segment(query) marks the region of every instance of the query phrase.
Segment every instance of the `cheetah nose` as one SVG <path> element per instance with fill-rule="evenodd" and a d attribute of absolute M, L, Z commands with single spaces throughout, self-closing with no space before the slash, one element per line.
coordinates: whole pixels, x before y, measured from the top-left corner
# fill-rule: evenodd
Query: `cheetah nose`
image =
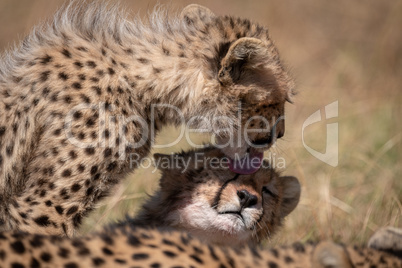
<path fill-rule="evenodd" d="M 271 135 L 269 136 L 268 136 L 264 138 L 258 139 L 252 142 L 254 145 L 261 146 L 269 145 L 273 142 L 272 141 Z"/>
<path fill-rule="evenodd" d="M 254 195 L 250 193 L 246 190 L 239 190 L 238 189 L 237 194 L 240 200 L 240 204 L 242 208 L 247 208 L 257 204 L 257 200 L 258 200 L 257 196 Z"/>

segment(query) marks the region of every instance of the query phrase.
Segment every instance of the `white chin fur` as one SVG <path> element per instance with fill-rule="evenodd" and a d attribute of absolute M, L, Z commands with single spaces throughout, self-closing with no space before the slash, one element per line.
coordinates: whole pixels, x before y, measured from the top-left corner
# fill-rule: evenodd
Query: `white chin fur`
<path fill-rule="evenodd" d="M 178 224 L 194 235 L 207 242 L 218 244 L 233 244 L 243 243 L 248 240 L 249 240 L 252 233 L 246 226 L 242 220 L 235 215 L 225 214 L 218 214 L 216 210 L 212 209 L 206 200 L 200 200 L 195 203 L 190 204 L 181 209 L 179 209 L 174 217 L 179 218 Z"/>

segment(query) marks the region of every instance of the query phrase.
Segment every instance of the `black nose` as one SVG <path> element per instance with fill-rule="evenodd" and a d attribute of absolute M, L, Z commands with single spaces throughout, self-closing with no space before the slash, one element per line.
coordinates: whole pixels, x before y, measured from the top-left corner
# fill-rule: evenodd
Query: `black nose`
<path fill-rule="evenodd" d="M 271 135 L 269 136 L 264 138 L 258 139 L 252 142 L 254 145 L 261 146 L 269 145 L 273 142 L 272 141 Z"/>
<path fill-rule="evenodd" d="M 257 200 L 258 200 L 257 196 L 251 194 L 246 190 L 239 190 L 238 189 L 237 194 L 240 199 L 240 204 L 242 208 L 245 208 L 250 207 L 257 204 Z"/>

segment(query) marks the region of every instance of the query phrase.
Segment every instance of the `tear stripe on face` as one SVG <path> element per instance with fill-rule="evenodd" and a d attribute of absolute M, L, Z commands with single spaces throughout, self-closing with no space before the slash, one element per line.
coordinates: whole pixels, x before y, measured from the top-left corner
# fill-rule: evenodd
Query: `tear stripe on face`
<path fill-rule="evenodd" d="M 237 180 L 240 175 L 241 174 L 236 174 L 233 178 L 226 181 L 221 187 L 218 191 L 211 206 L 212 208 L 216 210 L 217 207 L 220 200 L 220 197 L 223 191 L 227 186 L 230 182 Z"/>

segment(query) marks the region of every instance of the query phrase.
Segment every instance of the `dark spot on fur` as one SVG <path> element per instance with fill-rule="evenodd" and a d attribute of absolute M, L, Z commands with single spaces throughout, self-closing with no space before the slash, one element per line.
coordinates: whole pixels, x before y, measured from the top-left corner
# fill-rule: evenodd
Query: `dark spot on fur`
<path fill-rule="evenodd" d="M 13 133 L 16 134 L 18 129 L 18 125 L 16 122 L 13 126 Z"/>
<path fill-rule="evenodd" d="M 295 244 L 294 242 L 292 246 L 293 248 L 296 252 L 304 253 L 305 251 L 304 245 L 299 242 L 296 242 Z"/>
<path fill-rule="evenodd" d="M 64 248 L 60 247 L 62 248 L 59 248 L 58 255 L 59 256 L 63 258 L 68 258 L 70 253 L 70 251 L 68 249 Z"/>
<path fill-rule="evenodd" d="M 164 250 L 163 252 L 167 257 L 172 258 L 177 256 L 177 254 L 171 251 Z"/>
<path fill-rule="evenodd" d="M 95 266 L 99 266 L 105 263 L 105 262 L 102 258 L 96 257 L 92 259 L 92 261 Z"/>
<path fill-rule="evenodd" d="M 96 93 L 97 95 L 101 95 L 102 92 L 100 87 L 96 86 L 93 86 L 92 88 Z"/>
<path fill-rule="evenodd" d="M 82 117 L 82 113 L 80 111 L 76 111 L 73 115 L 74 119 L 80 119 Z"/>
<path fill-rule="evenodd" d="M 271 261 L 268 262 L 268 267 L 271 268 L 278 268 L 279 267 L 278 264 L 275 263 Z"/>
<path fill-rule="evenodd" d="M 64 268 L 78 268 L 79 266 L 75 263 L 73 262 L 71 262 L 66 264 L 65 263 Z"/>
<path fill-rule="evenodd" d="M 43 216 L 40 216 L 36 218 L 34 218 L 34 221 L 37 225 L 46 227 L 46 226 L 50 225 L 49 217 L 45 215 L 41 215 Z"/>
<path fill-rule="evenodd" d="M 25 266 L 17 262 L 13 262 L 12 264 L 11 262 L 11 268 L 25 268 Z"/>
<path fill-rule="evenodd" d="M 0 137 L 1 137 L 5 134 L 6 128 L 3 126 L 1 126 L 0 129 Z"/>
<path fill-rule="evenodd" d="M 42 246 L 43 244 L 43 237 L 39 235 L 34 235 L 32 239 L 29 241 L 31 242 L 29 242 L 32 247 L 37 248 Z"/>
<path fill-rule="evenodd" d="M 41 73 L 40 78 L 41 82 L 43 82 L 47 81 L 51 72 L 49 71 L 45 71 Z"/>
<path fill-rule="evenodd" d="M 93 61 L 87 61 L 87 66 L 89 66 L 91 68 L 96 68 L 97 66 L 95 62 Z"/>
<path fill-rule="evenodd" d="M 58 214 L 62 215 L 64 211 L 64 210 L 60 205 L 56 205 L 58 206 L 55 206 L 55 210 L 56 210 Z"/>
<path fill-rule="evenodd" d="M 92 175 L 96 174 L 96 173 L 98 169 L 98 167 L 96 166 L 92 166 L 91 170 L 90 171 L 91 176 Z"/>
<path fill-rule="evenodd" d="M 115 73 L 115 71 L 111 68 L 109 66 L 108 71 L 109 75 L 114 75 Z"/>
<path fill-rule="evenodd" d="M 72 98 L 68 95 L 64 97 L 64 100 L 67 104 L 71 104 L 72 100 Z"/>
<path fill-rule="evenodd" d="M 99 70 L 95 73 L 97 73 L 97 75 L 101 77 L 105 75 L 103 74 L 106 73 L 102 70 Z"/>
<path fill-rule="evenodd" d="M 203 263 L 202 259 L 199 259 L 201 258 L 196 255 L 190 255 L 190 259 L 191 258 L 197 262 L 197 263 L 202 264 L 203 264 Z"/>
<path fill-rule="evenodd" d="M 71 159 L 76 159 L 77 157 L 77 156 L 76 152 L 72 150 L 72 151 L 69 152 L 69 155 Z"/>
<path fill-rule="evenodd" d="M 128 238 L 127 243 L 132 246 L 137 247 L 141 245 L 141 243 L 139 239 L 135 236 L 133 235 L 129 235 Z"/>
<path fill-rule="evenodd" d="M 160 70 L 162 69 L 153 67 L 153 70 L 154 74 L 158 74 L 162 71 Z"/>
<path fill-rule="evenodd" d="M 82 164 L 79 164 L 77 169 L 79 170 L 77 171 L 84 172 L 85 168 L 86 167 Z"/>
<path fill-rule="evenodd" d="M 86 122 L 86 125 L 89 127 L 91 127 L 95 125 L 95 120 L 93 118 L 89 118 Z"/>
<path fill-rule="evenodd" d="M 104 247 L 103 249 L 102 247 L 102 252 L 106 255 L 113 255 L 114 254 L 112 250 L 111 250 L 106 247 Z"/>
<path fill-rule="evenodd" d="M 46 57 L 41 58 L 40 63 L 44 65 L 45 65 L 51 62 L 52 61 L 52 57 L 48 55 L 44 56 Z"/>
<path fill-rule="evenodd" d="M 126 264 L 127 263 L 126 260 L 122 259 L 115 259 L 114 261 L 119 264 Z"/>
<path fill-rule="evenodd" d="M 116 162 L 114 162 L 110 163 L 107 167 L 107 171 L 111 172 L 112 171 L 116 168 L 117 164 Z"/>
<path fill-rule="evenodd" d="M 99 82 L 99 78 L 95 77 L 91 77 L 90 80 L 95 83 Z"/>
<path fill-rule="evenodd" d="M 74 65 L 79 69 L 80 69 L 84 66 L 83 65 L 81 62 L 77 61 L 73 63 L 75 64 Z"/>
<path fill-rule="evenodd" d="M 66 215 L 69 216 L 72 214 L 73 214 L 78 211 L 78 206 L 73 206 L 71 207 L 67 210 Z"/>
<path fill-rule="evenodd" d="M 86 136 L 85 133 L 81 132 L 78 134 L 78 138 L 81 140 L 85 139 Z"/>
<path fill-rule="evenodd" d="M 94 191 L 94 187 L 93 186 L 89 187 L 86 191 L 86 195 L 88 196 L 92 195 L 93 191 Z"/>
<path fill-rule="evenodd" d="M 13 143 L 9 145 L 6 147 L 6 152 L 7 156 L 11 157 L 13 153 L 14 149 L 14 145 Z"/>
<path fill-rule="evenodd" d="M 39 268 L 41 267 L 39 262 L 36 258 L 32 257 L 31 259 L 30 268 Z"/>
<path fill-rule="evenodd" d="M 139 60 L 137 61 L 143 64 L 148 64 L 149 62 L 149 60 L 144 58 L 140 58 L 136 59 Z"/>
<path fill-rule="evenodd" d="M 285 260 L 286 263 L 292 263 L 294 261 L 293 258 L 292 258 L 289 256 L 285 256 L 284 260 Z"/>
<path fill-rule="evenodd" d="M 76 82 L 72 84 L 72 87 L 77 90 L 78 90 L 82 89 L 82 85 L 80 83 Z"/>
<path fill-rule="evenodd" d="M 132 257 L 133 260 L 144 260 L 149 258 L 149 255 L 145 253 L 136 253 L 138 254 L 133 254 Z"/>
<path fill-rule="evenodd" d="M 45 87 L 44 89 L 43 87 L 42 94 L 45 98 L 46 97 L 49 95 L 50 91 L 48 87 Z"/>
<path fill-rule="evenodd" d="M 43 252 L 40 256 L 41 260 L 45 261 L 43 262 L 47 262 L 51 261 L 52 257 L 49 253 L 45 252 Z"/>
<path fill-rule="evenodd" d="M 95 148 L 91 147 L 89 147 L 85 149 L 85 151 L 88 155 L 92 155 L 95 154 Z"/>
<path fill-rule="evenodd" d="M 32 103 L 34 107 L 35 106 L 36 107 L 38 105 L 39 101 L 39 99 L 37 98 L 35 98 Z"/>
<path fill-rule="evenodd" d="M 63 49 L 62 53 L 65 57 L 70 58 L 72 57 L 70 51 L 66 50 L 68 49 Z"/>
<path fill-rule="evenodd" d="M 80 51 L 87 52 L 88 52 L 88 49 L 84 47 L 80 46 L 80 47 L 75 48 Z"/>
<path fill-rule="evenodd" d="M 80 95 L 81 98 L 84 102 L 89 104 L 91 101 L 89 97 L 83 94 Z"/>
<path fill-rule="evenodd" d="M 71 190 L 72 192 L 76 192 L 80 190 L 81 189 L 81 185 L 78 183 L 76 183 L 71 186 Z"/>
<path fill-rule="evenodd" d="M 11 249 L 18 254 L 23 254 L 25 252 L 25 248 L 24 244 L 20 241 L 16 241 L 12 243 L 10 243 L 10 245 Z"/>
<path fill-rule="evenodd" d="M 70 169 L 65 169 L 62 173 L 61 175 L 64 177 L 70 177 L 72 172 L 71 171 Z"/>

